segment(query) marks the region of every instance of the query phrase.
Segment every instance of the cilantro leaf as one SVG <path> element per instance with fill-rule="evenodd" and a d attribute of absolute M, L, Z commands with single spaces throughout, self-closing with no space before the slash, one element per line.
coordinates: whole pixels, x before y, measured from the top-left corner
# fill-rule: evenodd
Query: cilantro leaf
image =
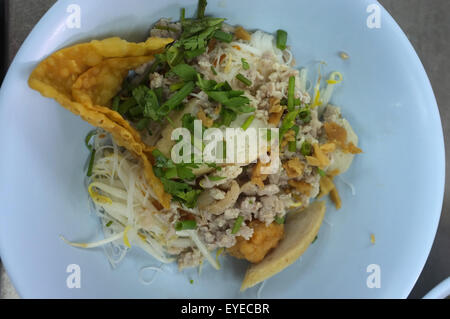
<path fill-rule="evenodd" d="M 195 81 L 197 77 L 197 72 L 192 66 L 182 63 L 180 63 L 172 68 L 170 72 L 172 72 L 182 79 L 182 80 L 186 82 L 191 81 Z"/>
<path fill-rule="evenodd" d="M 154 120 L 158 119 L 157 111 L 159 107 L 159 104 L 157 96 L 154 91 L 143 85 L 141 85 L 132 90 L 132 94 L 135 100 L 140 107 L 143 108 L 143 115 L 148 118 L 152 118 Z"/>
<path fill-rule="evenodd" d="M 282 123 L 279 130 L 279 135 L 280 141 L 281 141 L 285 133 L 294 126 L 295 122 L 295 120 L 300 111 L 300 109 L 296 109 L 298 110 L 294 110 L 287 113 L 283 119 Z"/>

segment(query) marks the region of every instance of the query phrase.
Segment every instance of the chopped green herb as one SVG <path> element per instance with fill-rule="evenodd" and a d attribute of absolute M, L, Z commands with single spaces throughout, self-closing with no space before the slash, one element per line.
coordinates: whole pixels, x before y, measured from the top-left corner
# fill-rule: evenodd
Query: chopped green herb
<path fill-rule="evenodd" d="M 127 99 L 119 105 L 118 112 L 123 116 L 127 113 L 129 109 L 137 104 L 135 99 L 131 97 Z"/>
<path fill-rule="evenodd" d="M 287 37 L 287 32 L 283 30 L 279 29 L 281 30 L 277 30 L 277 41 L 276 39 L 277 46 L 280 50 L 284 50 L 286 49 Z"/>
<path fill-rule="evenodd" d="M 173 179 L 189 180 L 190 181 L 196 178 L 192 171 L 192 168 L 198 168 L 198 165 L 189 163 L 184 163 L 176 164 L 171 160 L 165 157 L 159 150 L 155 149 L 152 153 L 155 162 L 153 169 L 156 176 L 160 179 L 163 184 L 165 191 L 173 196 L 174 200 L 181 202 L 190 208 L 194 207 L 201 190 L 197 189 L 193 189 L 190 185 L 183 181 L 177 181 Z"/>
<path fill-rule="evenodd" d="M 285 216 L 281 217 L 277 216 L 275 218 L 275 222 L 279 224 L 284 224 L 285 222 Z"/>
<path fill-rule="evenodd" d="M 148 118 L 143 118 L 137 123 L 136 128 L 139 130 L 144 130 L 149 124 L 150 123 L 150 119 Z"/>
<path fill-rule="evenodd" d="M 96 151 L 93 147 L 92 149 L 89 162 L 87 173 L 87 176 L 90 177 L 92 176 L 92 172 L 95 159 L 95 155 Z"/>
<path fill-rule="evenodd" d="M 288 101 L 287 106 L 289 111 L 290 111 L 294 110 L 295 104 L 295 95 L 294 97 L 295 91 L 295 78 L 294 76 L 290 76 L 289 80 L 288 89 Z"/>
<path fill-rule="evenodd" d="M 188 82 L 178 91 L 174 94 L 158 109 L 157 114 L 159 118 L 165 117 L 168 113 L 179 105 L 193 90 L 195 85 L 194 82 Z"/>
<path fill-rule="evenodd" d="M 194 280 L 191 279 L 190 282 L 190 284 L 194 284 Z"/>
<path fill-rule="evenodd" d="M 158 111 L 159 105 L 158 98 L 153 90 L 143 85 L 141 85 L 136 88 L 132 90 L 132 94 L 135 100 L 139 106 L 143 109 L 143 113 L 144 117 L 149 118 L 155 121 L 159 121 Z"/>
<path fill-rule="evenodd" d="M 318 174 L 322 177 L 326 176 L 326 175 L 325 171 L 321 170 L 323 169 L 317 168 L 318 170 Z"/>
<path fill-rule="evenodd" d="M 304 142 L 303 142 L 301 146 L 300 151 L 302 155 L 307 156 L 311 155 L 312 149 L 312 144 L 306 141 Z"/>
<path fill-rule="evenodd" d="M 177 82 L 179 83 L 175 83 L 171 85 L 170 84 L 169 90 L 172 92 L 176 91 L 183 87 L 185 83 L 183 82 Z"/>
<path fill-rule="evenodd" d="M 238 216 L 236 220 L 232 229 L 232 234 L 236 234 L 239 230 L 242 224 L 244 219 L 243 216 Z"/>
<path fill-rule="evenodd" d="M 271 129 L 267 129 L 266 137 L 267 141 L 271 141 L 271 133 L 272 133 Z"/>
<path fill-rule="evenodd" d="M 295 120 L 300 110 L 299 109 L 288 112 L 284 117 L 282 123 L 279 130 L 279 135 L 280 141 L 281 141 L 285 133 L 294 126 Z"/>
<path fill-rule="evenodd" d="M 301 119 L 304 124 L 309 123 L 311 120 L 311 112 L 309 108 L 307 107 L 300 109 L 299 115 L 300 121 Z"/>
<path fill-rule="evenodd" d="M 256 116 L 252 115 L 248 117 L 245 121 L 241 127 L 244 131 L 250 126 L 253 121 L 255 117 Z"/>
<path fill-rule="evenodd" d="M 138 105 L 139 106 L 132 107 L 129 111 L 130 115 L 134 117 L 141 115 L 142 115 L 142 114 L 144 110 L 144 108 Z"/>
<path fill-rule="evenodd" d="M 182 63 L 173 67 L 170 72 L 175 74 L 181 78 L 182 80 L 187 82 L 190 81 L 195 81 L 197 77 L 197 72 L 192 66 Z"/>
<path fill-rule="evenodd" d="M 154 92 L 157 97 L 158 103 L 159 105 L 162 104 L 163 100 L 162 102 L 163 94 L 163 89 L 164 88 L 161 87 L 153 89 Z"/>
<path fill-rule="evenodd" d="M 186 12 L 185 8 L 181 8 L 180 15 L 180 22 L 183 22 L 185 19 L 185 10 Z"/>
<path fill-rule="evenodd" d="M 219 181 L 224 179 L 227 177 L 215 176 L 208 176 L 208 179 L 211 181 Z"/>
<path fill-rule="evenodd" d="M 113 221 L 109 221 L 106 225 L 106 227 L 110 227 L 112 225 Z"/>
<path fill-rule="evenodd" d="M 216 30 L 213 36 L 213 37 L 218 40 L 223 42 L 230 43 L 232 41 L 233 35 L 229 33 L 227 33 L 221 30 Z"/>
<path fill-rule="evenodd" d="M 207 5 L 207 1 L 205 0 L 199 0 L 198 4 L 197 17 L 199 19 L 200 19 L 204 18 L 205 14 L 206 7 Z"/>
<path fill-rule="evenodd" d="M 248 63 L 245 58 L 241 58 L 242 66 L 244 70 L 248 70 L 250 67 Z"/>
<path fill-rule="evenodd" d="M 288 150 L 291 152 L 295 152 L 296 150 L 296 140 L 294 141 L 290 141 L 288 144 Z M 294 138 L 296 139 L 297 136 L 299 131 L 299 126 L 295 125 L 294 126 L 290 128 L 295 132 L 295 134 Z"/>
<path fill-rule="evenodd" d="M 247 104 L 251 101 L 243 95 L 245 91 L 240 91 L 232 90 L 231 86 L 226 82 L 217 83 L 215 80 L 204 80 L 198 73 L 196 85 L 201 89 L 212 99 L 222 104 L 222 106 L 219 124 L 227 126 L 236 118 L 237 114 L 253 112 L 255 109 Z"/>
<path fill-rule="evenodd" d="M 112 101 L 112 110 L 116 111 L 116 113 L 119 109 L 120 102 L 120 98 L 119 96 L 115 96 Z"/>
<path fill-rule="evenodd" d="M 215 70 L 214 66 L 211 66 L 211 71 L 214 75 L 218 75 L 217 71 Z"/>
<path fill-rule="evenodd" d="M 178 231 L 187 230 L 196 229 L 197 225 L 195 220 L 185 220 L 183 221 L 178 221 L 175 225 L 175 230 Z"/>
<path fill-rule="evenodd" d="M 236 75 L 236 79 L 237 79 L 243 83 L 248 86 L 251 86 L 252 84 L 252 82 L 240 73 Z"/>
<path fill-rule="evenodd" d="M 97 130 L 92 130 L 86 135 L 85 139 L 85 143 L 86 147 L 90 150 L 92 150 L 92 145 L 89 144 L 89 143 L 93 136 L 95 136 L 97 134 Z"/>

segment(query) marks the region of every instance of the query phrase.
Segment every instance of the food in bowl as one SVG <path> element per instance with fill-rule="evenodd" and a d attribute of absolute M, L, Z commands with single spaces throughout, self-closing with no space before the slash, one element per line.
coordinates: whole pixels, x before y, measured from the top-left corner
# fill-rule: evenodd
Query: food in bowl
<path fill-rule="evenodd" d="M 105 239 L 92 243 L 76 243 L 64 240 L 73 246 L 87 248 L 111 245 L 119 250 L 119 255 L 108 254 L 112 264 L 119 262 L 131 246 L 139 246 L 162 263 L 177 262 L 180 269 L 200 266 L 206 261 L 216 269 L 220 269 L 219 256 L 224 253 L 247 260 L 251 263 L 243 281 L 242 290 L 249 288 L 277 273 L 293 263 L 314 240 L 324 217 L 325 204 L 316 200 L 328 194 L 338 209 L 343 205 L 332 179 L 347 170 L 356 154 L 360 153 L 357 136 L 337 106 L 329 104 L 334 88 L 344 79 L 339 72 L 332 72 L 323 82 L 321 74 L 311 90 L 307 90 L 307 69 L 297 70 L 294 58 L 287 45 L 287 33 L 279 29 L 275 36 L 261 31 L 250 31 L 226 24 L 223 19 L 205 16 L 206 1 L 200 1 L 196 18 L 187 19 L 183 11 L 179 22 L 161 18 L 151 29 L 150 36 L 145 42 L 133 43 L 117 38 L 97 40 L 72 46 L 56 52 L 39 64 L 29 77 L 29 85 L 43 95 L 57 100 L 60 104 L 96 127 L 85 139 L 91 153 L 86 170 L 87 189 L 95 210 L 101 218 Z M 264 132 L 253 145 L 249 132 Z M 206 150 L 213 150 L 215 161 L 204 160 Z M 235 148 L 234 142 L 248 139 L 243 148 Z M 228 140 L 227 133 L 232 129 L 240 134 Z M 241 153 L 246 153 L 243 160 L 235 160 Z M 207 140 L 208 133 L 220 137 Z"/>

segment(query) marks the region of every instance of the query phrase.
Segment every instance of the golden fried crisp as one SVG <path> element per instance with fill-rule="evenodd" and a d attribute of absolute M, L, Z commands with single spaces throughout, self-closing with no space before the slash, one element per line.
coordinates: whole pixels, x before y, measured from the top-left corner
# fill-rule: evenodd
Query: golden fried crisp
<path fill-rule="evenodd" d="M 257 263 L 264 259 L 265 255 L 272 249 L 276 247 L 278 243 L 283 237 L 284 224 L 272 223 L 267 226 L 264 223 L 254 219 L 248 226 L 253 229 L 253 235 L 248 241 L 239 236 L 235 245 L 227 250 L 229 254 L 237 258 L 246 259 L 252 263 Z"/>
<path fill-rule="evenodd" d="M 248 269 L 242 282 L 241 291 L 254 286 L 278 273 L 296 261 L 306 250 L 313 241 L 317 234 L 324 218 L 325 210 L 325 204 L 322 202 L 314 202 L 306 208 L 300 211 L 294 212 L 288 215 L 284 228 L 284 238 L 279 242 L 277 247 L 267 254 L 262 261 L 256 264 L 252 264 Z"/>
<path fill-rule="evenodd" d="M 112 119 L 113 121 L 127 129 L 137 141 L 141 141 L 140 135 L 119 113 L 112 110 L 108 107 L 111 103 L 112 98 L 120 91 L 122 83 L 127 76 L 130 69 L 133 69 L 155 58 L 151 56 L 143 56 L 141 57 L 117 58 L 107 59 L 80 75 L 72 87 L 72 95 L 74 100 L 96 110 Z"/>
<path fill-rule="evenodd" d="M 72 46 L 58 51 L 47 58 L 36 67 L 31 74 L 28 82 L 30 87 L 40 92 L 43 96 L 53 98 L 64 107 L 96 127 L 100 127 L 111 133 L 117 144 L 125 147 L 143 162 L 146 179 L 152 187 L 158 199 L 164 207 L 170 207 L 170 195 L 165 193 L 161 181 L 154 175 L 148 156 L 152 149 L 143 143 L 138 132 L 133 129 L 129 123 L 124 120 L 120 114 L 108 108 L 114 92 L 118 92 L 127 71 L 151 60 L 153 54 L 161 52 L 167 44 L 173 41 L 172 39 L 150 38 L 145 42 L 131 43 L 115 37 L 99 41 L 97 40 Z"/>
<path fill-rule="evenodd" d="M 305 165 L 301 162 L 299 158 L 294 158 L 282 164 L 284 165 L 283 166 L 286 171 L 287 175 L 289 178 L 293 178 L 302 176 Z"/>
<path fill-rule="evenodd" d="M 256 185 L 260 188 L 263 189 L 264 187 L 264 182 L 267 178 L 268 176 L 267 174 L 263 174 L 261 173 L 261 169 L 263 166 L 266 167 L 271 164 L 270 163 L 270 162 L 264 164 L 260 161 L 262 160 L 258 160 L 256 165 L 254 166 L 252 171 L 251 182 Z"/>
<path fill-rule="evenodd" d="M 308 183 L 301 181 L 292 180 L 288 180 L 288 184 L 299 192 L 308 196 L 310 195 L 312 189 L 312 185 Z"/>
<path fill-rule="evenodd" d="M 345 128 L 334 122 L 325 122 L 324 125 L 325 132 L 327 136 L 328 140 L 335 143 L 341 147 L 344 153 L 357 154 L 362 153 L 362 150 L 359 148 L 352 142 L 347 143 L 347 131 Z"/>
<path fill-rule="evenodd" d="M 333 175 L 329 175 L 325 176 L 322 176 L 319 181 L 320 185 L 320 192 L 318 196 L 318 198 L 322 198 L 321 197 L 329 194 L 330 198 L 335 205 L 336 209 L 340 209 L 342 206 L 341 198 L 340 197 L 337 189 L 333 181 Z M 339 172 L 335 172 L 336 174 Z"/>

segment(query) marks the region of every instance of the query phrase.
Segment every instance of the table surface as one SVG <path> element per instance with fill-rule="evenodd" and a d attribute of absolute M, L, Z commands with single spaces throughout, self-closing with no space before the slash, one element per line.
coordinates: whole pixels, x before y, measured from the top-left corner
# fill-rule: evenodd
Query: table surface
<path fill-rule="evenodd" d="M 432 84 L 438 103 L 444 131 L 446 150 L 450 150 L 449 140 L 450 134 L 450 65 L 447 60 L 450 55 L 450 44 L 447 40 L 450 33 L 450 0 L 380 0 L 381 4 L 387 9 L 404 31 L 413 45 L 422 61 Z M 427 262 L 409 298 L 421 298 L 432 288 L 450 275 L 450 256 L 449 252 L 450 242 L 450 195 L 446 187 L 442 214 L 437 234 Z M 18 0 L 10 1 L 6 0 L 8 4 L 7 12 L 8 38 L 8 61 L 11 62 L 20 46 L 34 26 L 56 0 Z M 1 271 L 0 276 L 0 298 L 19 298 L 7 275 L 0 264 Z M 446 175 L 446 185 L 448 187 L 450 177 Z M 449 162 L 450 156 L 447 156 L 447 169 Z"/>

